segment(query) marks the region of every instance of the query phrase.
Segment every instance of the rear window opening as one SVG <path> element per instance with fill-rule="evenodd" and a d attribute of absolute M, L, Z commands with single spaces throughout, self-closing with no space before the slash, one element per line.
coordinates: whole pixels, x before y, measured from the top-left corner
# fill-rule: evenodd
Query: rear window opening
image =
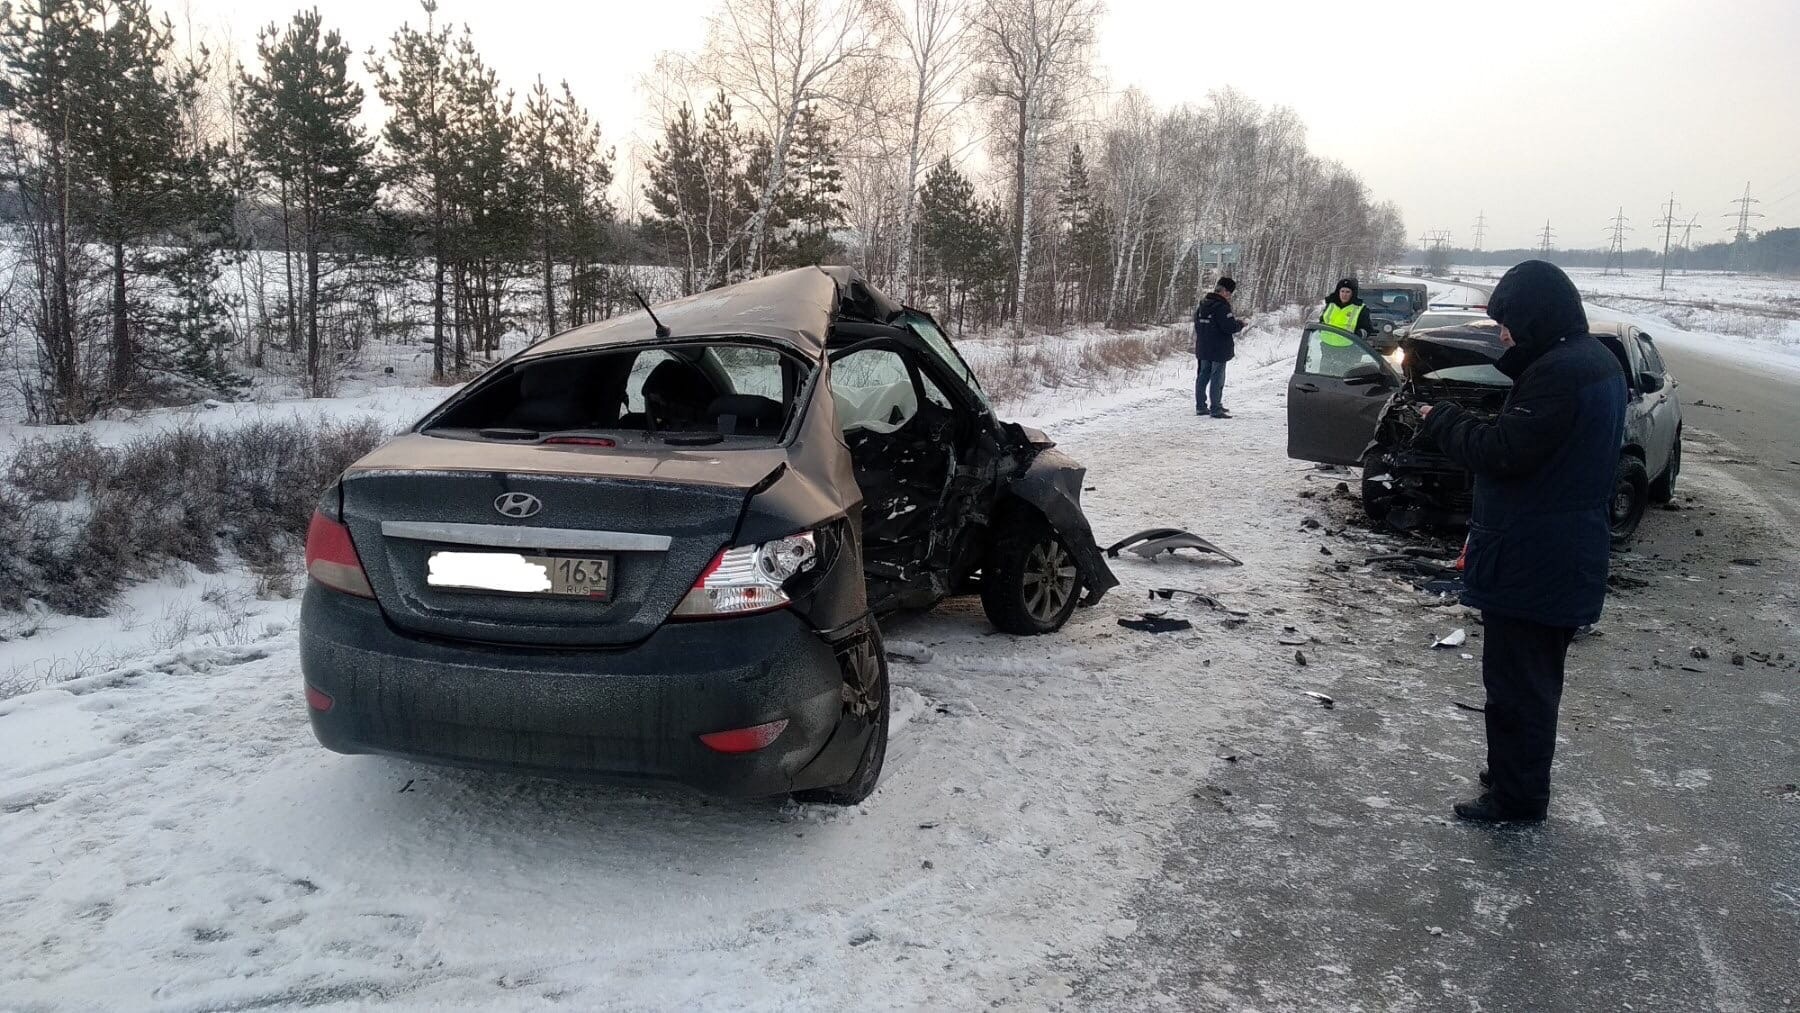
<path fill-rule="evenodd" d="M 471 440 L 599 447 L 653 443 L 675 446 L 769 446 L 779 443 L 793 415 L 795 402 L 811 368 L 803 359 L 766 346 L 720 341 L 585 352 L 523 360 L 484 378 L 421 425 L 422 433 Z"/>

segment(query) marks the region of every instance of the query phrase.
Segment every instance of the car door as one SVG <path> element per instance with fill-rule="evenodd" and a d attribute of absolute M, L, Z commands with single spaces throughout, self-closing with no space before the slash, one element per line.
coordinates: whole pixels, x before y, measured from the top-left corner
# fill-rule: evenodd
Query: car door
<path fill-rule="evenodd" d="M 1644 445 L 1647 469 L 1652 478 L 1662 475 L 1668 466 L 1679 431 L 1679 413 L 1672 382 L 1662 358 L 1649 335 L 1634 329 L 1633 340 L 1640 364 L 1639 387 L 1647 420 Z"/>
<path fill-rule="evenodd" d="M 1304 328 L 1287 394 L 1288 453 L 1291 458 L 1333 464 L 1358 465 L 1388 401 L 1401 382 L 1400 375 L 1359 336 L 1317 323 Z"/>
<path fill-rule="evenodd" d="M 922 371 L 912 349 L 895 339 L 875 338 L 831 353 L 829 380 L 839 427 L 851 457 L 854 477 L 864 496 L 861 519 L 865 566 L 871 602 L 879 609 L 896 605 L 927 604 L 942 594 L 943 580 L 937 560 L 944 555 L 943 505 L 956 467 L 957 410 L 938 384 Z"/>

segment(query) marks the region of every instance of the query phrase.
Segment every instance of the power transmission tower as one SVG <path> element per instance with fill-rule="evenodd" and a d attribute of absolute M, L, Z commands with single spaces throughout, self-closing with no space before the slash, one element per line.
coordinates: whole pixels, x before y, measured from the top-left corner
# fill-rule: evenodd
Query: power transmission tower
<path fill-rule="evenodd" d="M 1547 258 L 1552 249 L 1552 241 L 1554 238 L 1554 234 L 1552 230 L 1550 220 L 1546 219 L 1546 224 L 1540 235 L 1540 253 Z"/>
<path fill-rule="evenodd" d="M 1616 266 L 1620 275 L 1624 275 L 1624 258 L 1623 237 L 1625 232 L 1634 231 L 1628 224 L 1629 220 L 1625 217 L 1621 206 L 1612 222 L 1611 235 L 1612 236 L 1607 259 L 1603 274 L 1610 274 Z"/>
<path fill-rule="evenodd" d="M 1727 218 L 1736 217 L 1737 222 L 1730 262 L 1732 271 L 1742 271 L 1747 266 L 1750 224 L 1750 219 L 1764 217 L 1763 213 L 1752 210 L 1752 206 L 1761 201 L 1751 196 L 1750 185 L 1747 181 L 1744 196 L 1731 202 L 1740 206 L 1737 212 L 1722 216 Z"/>
<path fill-rule="evenodd" d="M 1663 252 L 1659 290 L 1666 289 L 1670 243 L 1672 236 L 1672 231 L 1675 226 L 1674 212 L 1677 205 L 1673 192 L 1666 206 L 1664 217 L 1653 224 L 1665 228 L 1665 246 Z"/>
<path fill-rule="evenodd" d="M 1483 209 L 1478 215 L 1477 221 L 1474 225 L 1474 240 L 1472 252 L 1479 253 L 1482 249 L 1482 245 L 1485 234 L 1485 213 Z"/>
<path fill-rule="evenodd" d="M 1698 224 L 1698 217 L 1697 212 L 1684 227 L 1684 239 L 1682 247 L 1683 258 L 1680 269 L 1681 273 L 1685 275 L 1688 263 L 1688 257 L 1691 250 L 1691 235 L 1694 230 L 1703 227 Z"/>

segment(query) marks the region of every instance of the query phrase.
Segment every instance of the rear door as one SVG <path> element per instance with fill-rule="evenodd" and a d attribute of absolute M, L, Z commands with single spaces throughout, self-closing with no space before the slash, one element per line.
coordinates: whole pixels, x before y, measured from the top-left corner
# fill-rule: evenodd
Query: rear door
<path fill-rule="evenodd" d="M 1332 464 L 1358 465 L 1388 401 L 1401 382 L 1393 367 L 1357 335 L 1320 324 L 1305 327 L 1288 389 L 1288 453 L 1291 458 Z"/>
<path fill-rule="evenodd" d="M 1643 409 L 1648 419 L 1644 436 L 1647 469 L 1652 479 L 1660 476 L 1666 469 L 1678 436 L 1679 413 L 1672 382 L 1662 358 L 1648 335 L 1633 329 L 1633 341 L 1640 365 L 1641 379 L 1653 377 L 1659 390 L 1643 392 Z"/>

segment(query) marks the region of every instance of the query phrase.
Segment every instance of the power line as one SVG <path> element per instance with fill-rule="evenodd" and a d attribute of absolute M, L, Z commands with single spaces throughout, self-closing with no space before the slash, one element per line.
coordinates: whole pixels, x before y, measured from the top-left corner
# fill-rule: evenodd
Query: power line
<path fill-rule="evenodd" d="M 1663 253 L 1661 269 L 1661 278 L 1659 282 L 1659 290 L 1665 289 L 1668 270 L 1669 249 L 1672 237 L 1672 231 L 1675 226 L 1674 214 L 1677 204 L 1673 191 L 1665 209 L 1664 217 L 1653 224 L 1665 228 L 1665 245 Z"/>
<path fill-rule="evenodd" d="M 1540 252 L 1547 257 L 1552 249 L 1552 242 L 1554 238 L 1554 234 L 1551 227 L 1551 222 L 1547 218 L 1545 226 L 1540 235 Z"/>
<path fill-rule="evenodd" d="M 1753 206 L 1761 201 L 1752 197 L 1749 183 L 1747 181 L 1744 196 L 1731 202 L 1739 207 L 1739 211 L 1721 216 L 1726 218 L 1737 217 L 1737 223 L 1731 256 L 1731 270 L 1742 271 L 1747 264 L 1750 226 L 1750 219 L 1764 217 L 1763 213 L 1751 210 Z"/>
<path fill-rule="evenodd" d="M 1680 270 L 1683 275 L 1687 272 L 1688 256 L 1691 251 L 1691 235 L 1694 230 L 1703 227 L 1698 224 L 1698 214 L 1696 213 L 1684 227 L 1684 240 L 1682 246 L 1683 257 Z"/>
<path fill-rule="evenodd" d="M 1624 275 L 1624 252 L 1623 237 L 1625 232 L 1634 231 L 1623 214 L 1622 205 L 1612 222 L 1611 231 L 1611 242 L 1603 274 L 1611 273 L 1616 266 L 1619 274 Z"/>
<path fill-rule="evenodd" d="M 1486 229 L 1485 220 L 1485 210 L 1479 213 L 1473 229 L 1474 235 L 1474 240 L 1472 251 L 1477 253 L 1481 251 Z"/>

